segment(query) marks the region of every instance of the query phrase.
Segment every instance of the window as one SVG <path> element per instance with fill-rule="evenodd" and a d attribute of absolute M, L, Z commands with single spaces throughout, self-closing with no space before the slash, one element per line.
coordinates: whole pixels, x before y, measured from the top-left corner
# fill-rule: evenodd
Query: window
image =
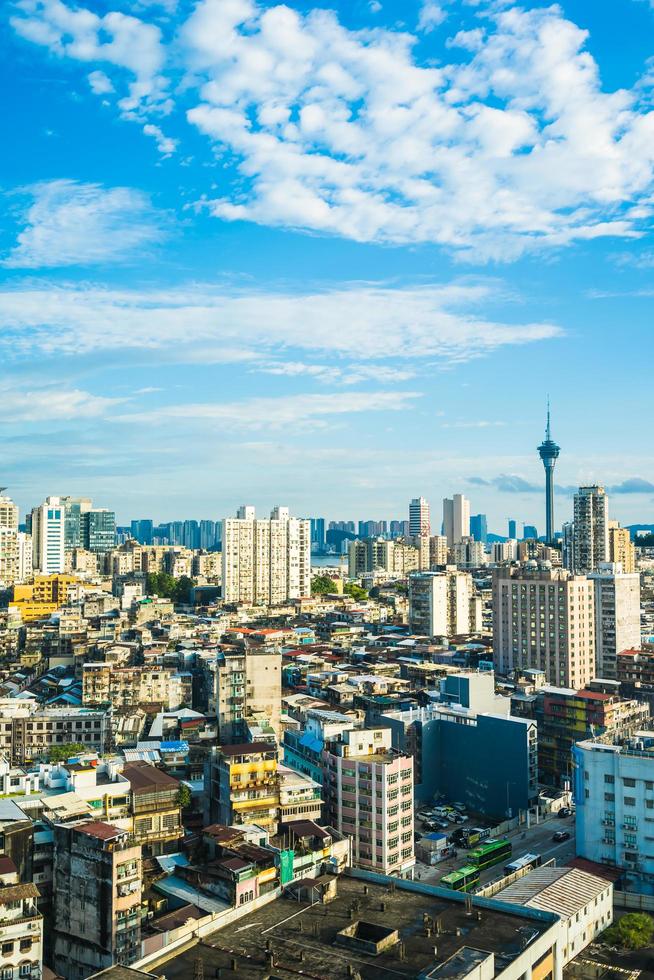
<path fill-rule="evenodd" d="M 14 949 L 14 942 L 6 942 L 2 944 L 2 956 L 8 956 L 12 954 Z"/>
<path fill-rule="evenodd" d="M 614 782 L 614 777 L 613 775 L 605 774 L 604 777 L 604 782 L 608 784 L 613 784 Z"/>
<path fill-rule="evenodd" d="M 623 785 L 626 787 L 635 787 L 636 785 L 636 780 L 633 778 L 623 778 Z"/>
<path fill-rule="evenodd" d="M 25 964 L 21 964 L 19 968 L 19 976 L 24 977 L 30 977 L 32 974 L 32 963 L 27 963 Z"/>
<path fill-rule="evenodd" d="M 634 797 L 629 797 L 625 796 L 624 799 L 624 805 L 627 806 L 635 806 L 636 804 L 636 798 Z"/>
<path fill-rule="evenodd" d="M 610 802 L 614 802 L 615 798 L 614 794 L 612 793 L 605 793 L 604 796 L 605 801 Z"/>

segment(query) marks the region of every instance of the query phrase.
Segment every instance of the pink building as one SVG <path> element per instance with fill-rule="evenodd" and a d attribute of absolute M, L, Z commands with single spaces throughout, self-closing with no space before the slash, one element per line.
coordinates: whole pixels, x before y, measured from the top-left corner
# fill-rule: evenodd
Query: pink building
<path fill-rule="evenodd" d="M 325 770 L 324 795 L 328 821 L 334 828 L 352 838 L 352 862 L 356 866 L 384 874 L 408 875 L 414 865 L 413 759 L 391 748 L 391 730 L 383 728 L 343 731 L 340 740 L 329 742 L 323 752 Z"/>

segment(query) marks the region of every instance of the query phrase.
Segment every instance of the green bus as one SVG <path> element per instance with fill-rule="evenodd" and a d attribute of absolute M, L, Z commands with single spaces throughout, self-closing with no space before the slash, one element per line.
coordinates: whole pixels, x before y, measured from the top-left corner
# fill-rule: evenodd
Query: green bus
<path fill-rule="evenodd" d="M 471 863 L 464 866 L 457 871 L 447 874 L 440 879 L 439 884 L 444 887 L 452 890 L 463 891 L 469 891 L 474 888 L 479 884 L 479 869 Z"/>
<path fill-rule="evenodd" d="M 468 861 L 480 870 L 493 866 L 502 862 L 512 854 L 512 845 L 510 841 L 506 839 L 496 839 L 494 840 L 488 840 L 476 847 L 468 853 Z"/>

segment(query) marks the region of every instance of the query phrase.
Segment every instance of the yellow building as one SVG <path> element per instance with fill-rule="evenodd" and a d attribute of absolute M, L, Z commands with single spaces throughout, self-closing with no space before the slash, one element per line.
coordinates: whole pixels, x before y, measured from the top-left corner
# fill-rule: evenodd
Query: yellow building
<path fill-rule="evenodd" d="M 631 540 L 630 533 L 628 529 L 617 526 L 609 526 L 609 554 L 610 562 L 615 563 L 621 563 L 623 573 L 634 573 L 636 569 L 635 547 Z"/>
<path fill-rule="evenodd" d="M 280 803 L 277 748 L 273 743 L 255 742 L 237 745 L 225 745 L 215 751 L 211 764 L 211 800 L 212 818 L 225 825 L 255 824 L 273 833 L 277 830 Z"/>
<path fill-rule="evenodd" d="M 53 613 L 59 608 L 67 603 L 69 592 L 79 581 L 74 575 L 58 574 L 48 576 L 35 576 L 31 584 L 16 584 L 13 588 L 13 598 L 8 607 L 19 611 L 23 622 L 30 622 L 49 617 Z"/>

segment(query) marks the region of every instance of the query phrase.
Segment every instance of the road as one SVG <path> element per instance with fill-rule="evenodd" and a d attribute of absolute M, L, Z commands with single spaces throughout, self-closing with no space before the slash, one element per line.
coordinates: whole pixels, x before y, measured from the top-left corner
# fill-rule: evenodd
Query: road
<path fill-rule="evenodd" d="M 549 815 L 528 830 L 524 827 L 505 835 L 512 841 L 513 847 L 512 859 L 516 859 L 526 853 L 540 854 L 544 862 L 554 858 L 558 866 L 567 864 L 575 855 L 575 831 L 574 816 L 560 819 L 555 816 Z M 463 849 L 458 849 L 457 857 L 444 861 L 433 867 L 417 862 L 416 867 L 416 877 L 434 884 L 444 875 L 459 868 L 465 863 L 467 851 Z M 483 870 L 480 875 L 480 884 L 485 885 L 499 877 L 502 869 L 500 865 Z M 553 834 L 559 830 L 567 830 L 572 836 L 566 841 L 557 843 L 552 841 Z M 417 821 L 417 830 L 422 828 Z"/>

